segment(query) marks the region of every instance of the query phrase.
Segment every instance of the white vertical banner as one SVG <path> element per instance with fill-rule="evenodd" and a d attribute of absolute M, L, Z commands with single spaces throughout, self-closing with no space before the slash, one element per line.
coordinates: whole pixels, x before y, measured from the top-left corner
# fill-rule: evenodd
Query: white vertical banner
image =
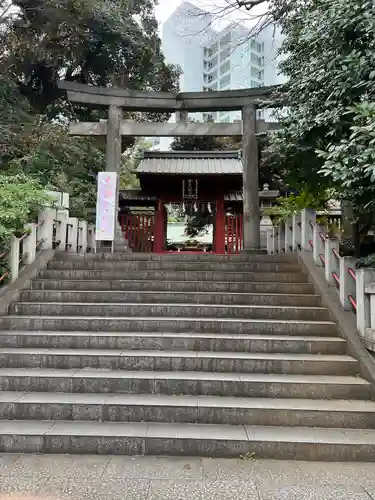
<path fill-rule="evenodd" d="M 96 231 L 95 236 L 97 241 L 113 241 L 115 233 L 115 219 L 117 216 L 117 202 L 116 198 L 117 186 L 117 172 L 99 172 L 98 175 L 97 198 L 96 217 Z"/>

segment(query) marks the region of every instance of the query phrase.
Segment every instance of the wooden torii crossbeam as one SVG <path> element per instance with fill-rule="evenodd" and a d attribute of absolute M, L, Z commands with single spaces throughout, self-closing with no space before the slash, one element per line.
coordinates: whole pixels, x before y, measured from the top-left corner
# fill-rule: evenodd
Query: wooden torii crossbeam
<path fill-rule="evenodd" d="M 106 136 L 106 170 L 119 173 L 121 162 L 121 135 L 140 137 L 215 136 L 243 136 L 243 197 L 244 251 L 260 251 L 260 215 L 257 134 L 276 127 L 256 118 L 257 107 L 270 99 L 277 86 L 223 91 L 181 93 L 134 91 L 128 89 L 104 88 L 64 81 L 58 83 L 59 88 L 67 92 L 67 96 L 70 101 L 97 107 L 108 107 L 108 120 L 94 123 L 71 122 L 69 134 L 76 135 Z M 188 123 L 188 112 L 219 111 L 230 111 L 241 110 L 242 120 L 236 123 Z M 159 112 L 176 112 L 177 123 L 147 123 L 123 120 L 123 110 L 128 111 Z"/>

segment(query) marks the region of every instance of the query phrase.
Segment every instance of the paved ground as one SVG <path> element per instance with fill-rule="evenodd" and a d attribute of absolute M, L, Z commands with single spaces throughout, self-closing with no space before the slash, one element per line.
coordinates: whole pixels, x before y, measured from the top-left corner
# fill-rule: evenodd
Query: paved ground
<path fill-rule="evenodd" d="M 25 500 L 222 500 L 375 500 L 375 463 L 334 463 L 288 462 L 249 459 L 241 460 L 186 458 L 85 456 L 59 455 L 6 455 L 0 455 L 0 499 Z M 28 492 L 26 496 L 19 494 Z"/>

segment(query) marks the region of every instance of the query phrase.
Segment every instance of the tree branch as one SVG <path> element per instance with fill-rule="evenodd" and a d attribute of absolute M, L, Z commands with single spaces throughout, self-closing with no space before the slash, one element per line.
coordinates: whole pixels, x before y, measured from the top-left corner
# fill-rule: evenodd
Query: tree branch
<path fill-rule="evenodd" d="M 268 0 L 236 0 L 237 4 L 239 8 L 243 7 L 247 10 L 249 11 L 253 8 L 266 2 Z"/>

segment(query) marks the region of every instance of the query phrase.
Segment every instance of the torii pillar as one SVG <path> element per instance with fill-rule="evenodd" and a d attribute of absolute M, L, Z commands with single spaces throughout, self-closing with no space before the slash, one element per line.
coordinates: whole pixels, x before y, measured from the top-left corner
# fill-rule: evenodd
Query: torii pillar
<path fill-rule="evenodd" d="M 108 109 L 107 131 L 106 140 L 106 171 L 111 172 L 116 172 L 117 176 L 116 192 L 115 223 L 115 232 L 113 246 L 113 251 L 123 251 L 127 250 L 127 243 L 124 238 L 118 219 L 119 201 L 119 180 L 121 168 L 122 141 L 121 136 L 121 126 L 123 115 L 122 108 L 116 105 L 111 104 Z"/>
<path fill-rule="evenodd" d="M 244 244 L 243 251 L 253 253 L 260 252 L 260 213 L 259 190 L 258 148 L 256 134 L 256 105 L 252 103 L 242 108 L 243 153 L 243 224 Z"/>

